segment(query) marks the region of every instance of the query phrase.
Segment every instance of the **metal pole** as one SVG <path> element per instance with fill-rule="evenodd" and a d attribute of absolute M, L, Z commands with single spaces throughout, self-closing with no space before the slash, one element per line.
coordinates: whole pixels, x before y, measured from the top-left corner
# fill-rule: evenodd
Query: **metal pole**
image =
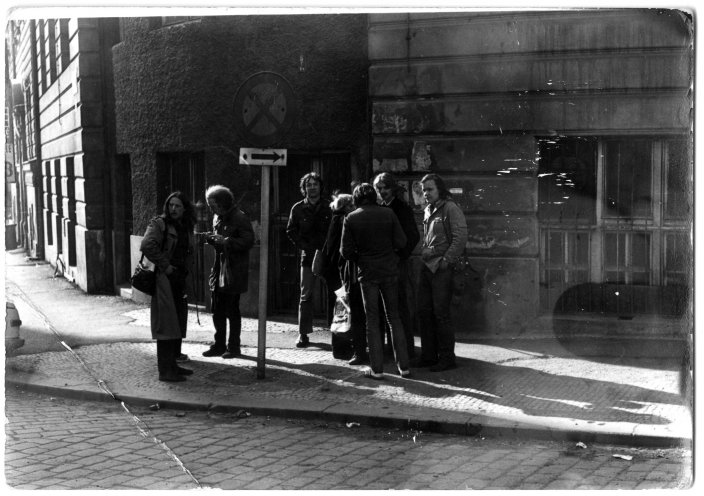
<path fill-rule="evenodd" d="M 258 311 L 259 320 L 258 335 L 257 379 L 261 379 L 265 378 L 266 325 L 267 315 L 268 271 L 269 218 L 270 172 L 270 166 L 264 165 L 262 168 L 261 191 L 261 228 L 260 247 Z"/>

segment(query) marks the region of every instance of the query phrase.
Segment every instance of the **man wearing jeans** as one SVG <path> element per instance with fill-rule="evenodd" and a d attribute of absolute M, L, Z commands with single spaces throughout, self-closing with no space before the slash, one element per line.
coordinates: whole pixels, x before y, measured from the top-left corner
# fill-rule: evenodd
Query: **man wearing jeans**
<path fill-rule="evenodd" d="M 398 256 L 396 252 L 406 246 L 407 239 L 395 214 L 391 209 L 378 205 L 376 201 L 377 195 L 372 185 L 364 183 L 355 188 L 352 196 L 357 209 L 346 216 L 343 225 L 340 253 L 343 258 L 356 262 L 358 267 L 358 278 L 360 283 L 367 324 L 367 337 L 371 367 L 363 375 L 375 379 L 383 379 L 383 348 L 380 324 L 379 299 L 380 294 L 391 332 L 395 361 L 401 376 L 406 377 L 410 375 L 408 354 L 404 332 L 398 309 Z"/>
<path fill-rule="evenodd" d="M 315 172 L 306 173 L 301 179 L 299 186 L 304 198 L 292 207 L 288 221 L 286 232 L 289 238 L 301 251 L 300 280 L 300 294 L 298 320 L 299 324 L 299 336 L 295 346 L 302 348 L 308 347 L 309 339 L 308 335 L 313 331 L 313 289 L 315 280 L 312 271 L 312 262 L 316 250 L 323 247 L 332 215 L 330 207 L 330 200 L 321 197 L 323 182 L 319 174 Z"/>
<path fill-rule="evenodd" d="M 434 372 L 448 370 L 456 367 L 454 348 L 455 344 L 454 332 L 450 320 L 450 304 L 452 296 L 452 286 L 453 266 L 463 251 L 467 241 L 467 228 L 464 213 L 451 198 L 442 178 L 436 174 L 428 174 L 421 179 L 424 197 L 427 203 L 423 221 L 424 231 L 421 256 L 424 264 L 421 270 L 418 292 L 418 311 L 421 330 L 421 357 L 413 364 L 418 367 L 429 367 Z"/>

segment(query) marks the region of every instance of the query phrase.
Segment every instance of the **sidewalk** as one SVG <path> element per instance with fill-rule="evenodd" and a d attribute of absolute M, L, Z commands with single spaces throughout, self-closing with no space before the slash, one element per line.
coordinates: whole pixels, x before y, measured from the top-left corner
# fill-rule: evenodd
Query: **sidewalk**
<path fill-rule="evenodd" d="M 636 445 L 692 447 L 692 417 L 679 394 L 677 363 L 660 358 L 617 358 L 579 357 L 545 336 L 538 342 L 501 343 L 459 339 L 456 347 L 458 369 L 439 373 L 413 368 L 411 378 L 401 379 L 388 359 L 383 382 L 362 378 L 361 370 L 331 356 L 329 331 L 316 327 L 308 349 L 295 349 L 296 325 L 279 322 L 267 323 L 265 378 L 257 379 L 258 320 L 243 318 L 242 357 L 231 360 L 201 357 L 213 334 L 209 315 L 200 313 L 200 326 L 193 311 L 189 317 L 189 333 L 182 350 L 193 359 L 185 365 L 196 372 L 183 383 L 166 383 L 157 380 L 155 346 L 149 337 L 149 308 L 116 297 L 86 295 L 64 280 L 52 279 L 53 269 L 48 265 L 22 264 L 23 256 L 10 251 L 7 255 L 7 296 L 16 302 L 23 322 L 23 338 L 31 327 L 45 326 L 69 345 L 68 350 L 16 355 L 6 358 L 6 386 L 27 388 L 53 395 L 145 405 L 159 404 L 160 408 L 216 409 L 256 414 L 303 418 L 472 435 L 540 438 Z M 110 342 L 89 342 L 76 336 L 101 333 L 101 321 L 117 337 Z"/>

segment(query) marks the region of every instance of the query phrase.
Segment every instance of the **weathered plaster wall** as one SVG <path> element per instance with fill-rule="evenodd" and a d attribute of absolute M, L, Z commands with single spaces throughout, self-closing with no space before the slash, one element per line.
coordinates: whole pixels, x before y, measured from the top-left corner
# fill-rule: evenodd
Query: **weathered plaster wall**
<path fill-rule="evenodd" d="M 677 11 L 631 10 L 599 11 L 371 14 L 369 41 L 373 171 L 391 171 L 410 185 L 428 172 L 439 172 L 454 191 L 454 196 L 466 214 L 470 235 L 467 249 L 483 279 L 482 302 L 473 301 L 467 296 L 454 310 L 457 329 L 488 333 L 521 332 L 538 313 L 539 278 L 538 173 L 538 137 L 562 135 L 649 134 L 684 132 L 689 128 L 691 60 L 686 50 L 690 39 L 689 24 Z M 422 217 L 417 204 L 419 226 Z"/>

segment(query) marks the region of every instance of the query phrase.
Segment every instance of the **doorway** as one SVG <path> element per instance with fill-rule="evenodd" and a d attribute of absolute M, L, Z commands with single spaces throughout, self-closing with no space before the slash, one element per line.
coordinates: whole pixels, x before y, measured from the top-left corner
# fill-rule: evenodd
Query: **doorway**
<path fill-rule="evenodd" d="M 286 227 L 292 206 L 303 198 L 299 188 L 300 178 L 305 174 L 312 171 L 320 173 L 324 183 L 323 196 L 329 198 L 336 191 L 349 192 L 351 177 L 350 153 L 346 152 L 332 152 L 302 153 L 289 152 L 286 167 L 273 167 L 272 192 L 272 226 L 269 259 L 269 285 L 270 289 L 268 307 L 277 315 L 297 315 L 300 290 L 300 254 L 286 234 Z M 317 280 L 314 296 L 314 314 L 316 318 L 326 318 L 329 311 L 325 285 Z"/>

